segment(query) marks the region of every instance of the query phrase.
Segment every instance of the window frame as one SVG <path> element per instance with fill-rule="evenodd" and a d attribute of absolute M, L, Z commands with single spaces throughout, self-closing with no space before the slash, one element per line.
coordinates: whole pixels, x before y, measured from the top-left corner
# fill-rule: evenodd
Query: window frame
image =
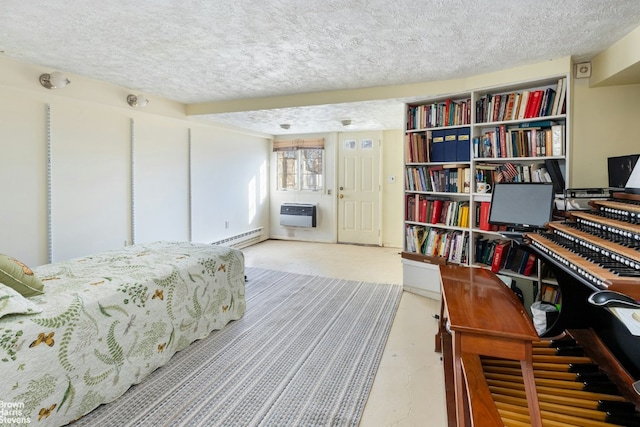
<path fill-rule="evenodd" d="M 320 139 L 302 140 L 298 139 L 289 141 L 274 141 L 273 146 L 273 150 L 275 154 L 276 170 L 276 191 L 289 192 L 320 192 L 325 190 L 326 158 L 326 154 L 324 148 L 324 138 Z M 292 168 L 294 171 L 289 172 Z M 286 172 L 286 176 L 282 175 Z"/>

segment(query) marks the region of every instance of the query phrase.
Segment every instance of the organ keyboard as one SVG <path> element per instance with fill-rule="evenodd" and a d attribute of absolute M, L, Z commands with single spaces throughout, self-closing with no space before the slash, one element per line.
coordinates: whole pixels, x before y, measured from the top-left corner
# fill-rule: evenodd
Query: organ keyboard
<path fill-rule="evenodd" d="M 570 212 L 569 218 L 563 222 L 556 221 L 548 223 L 546 232 L 525 234 L 529 249 L 537 254 L 542 261 L 550 267 L 557 279 L 562 299 L 562 308 L 557 322 L 545 335 L 550 336 L 561 333 L 568 328 L 593 328 L 633 377 L 640 380 L 640 338 L 631 335 L 626 328 L 609 310 L 591 305 L 587 301 L 590 295 L 598 291 L 608 289 L 622 292 L 640 301 L 640 195 L 615 193 L 611 199 L 597 199 L 590 202 L 593 210 Z"/>
<path fill-rule="evenodd" d="M 534 341 L 526 358 L 533 371 L 534 393 L 524 386 L 531 383 L 529 365 L 517 360 L 508 360 L 490 354 L 493 350 L 468 348 L 451 352 L 452 340 L 448 335 L 469 331 L 469 324 L 447 325 L 450 315 L 445 302 L 469 297 L 468 292 L 475 293 L 476 300 L 467 304 L 488 304 L 477 284 L 476 274 L 469 274 L 469 286 L 457 286 L 464 296 L 453 294 L 454 287 L 445 285 L 447 281 L 459 281 L 462 275 L 446 266 L 440 267 L 443 286 L 443 307 L 436 347 L 443 352 L 449 425 L 524 426 L 536 425 L 551 426 L 588 426 L 601 427 L 615 425 L 640 426 L 640 369 L 640 337 L 633 336 L 619 319 L 608 309 L 590 304 L 587 299 L 595 292 L 608 289 L 624 293 L 636 300 L 640 300 L 640 196 L 616 193 L 610 200 L 591 200 L 592 211 L 571 212 L 567 221 L 549 223 L 545 232 L 526 233 L 524 247 L 538 256 L 554 272 L 562 298 L 561 310 L 557 320 L 547 331 L 540 342 Z M 496 320 L 477 319 L 469 322 L 478 325 L 494 325 Z M 454 376 L 452 366 L 461 371 L 455 381 L 456 393 L 452 392 L 451 380 Z M 515 323 L 531 321 L 518 318 L 504 318 L 504 322 Z M 500 331 L 483 331 L 495 339 Z M 485 313 L 500 318 L 505 313 Z"/>

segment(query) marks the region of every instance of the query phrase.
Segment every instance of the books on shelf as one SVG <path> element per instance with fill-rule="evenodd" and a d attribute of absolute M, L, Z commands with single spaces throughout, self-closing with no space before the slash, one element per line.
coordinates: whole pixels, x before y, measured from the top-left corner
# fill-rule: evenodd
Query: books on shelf
<path fill-rule="evenodd" d="M 484 182 L 493 185 L 500 182 L 548 182 L 554 184 L 554 191 L 559 194 L 563 192 L 565 185 L 565 180 L 560 167 L 559 161 L 556 159 L 545 158 L 542 162 L 521 164 L 508 162 L 506 163 L 484 163 L 476 165 L 475 183 Z"/>
<path fill-rule="evenodd" d="M 438 127 L 467 125 L 471 123 L 471 98 L 456 100 L 448 99 L 442 102 L 430 103 L 422 105 L 409 105 L 407 113 L 407 130 L 425 129 Z"/>
<path fill-rule="evenodd" d="M 471 184 L 470 180 L 471 174 L 469 165 L 463 164 L 443 164 L 439 165 L 406 166 L 405 170 L 406 174 L 405 179 L 405 190 L 410 191 L 418 191 L 425 192 L 429 191 L 438 192 L 465 193 L 469 192 Z"/>
<path fill-rule="evenodd" d="M 495 242 L 495 248 L 493 252 L 493 257 L 491 261 L 491 269 L 494 273 L 498 273 L 504 266 L 506 259 L 507 252 L 511 243 L 509 240 L 500 240 Z"/>
<path fill-rule="evenodd" d="M 479 206 L 479 213 L 476 217 L 478 218 L 478 223 L 477 225 L 480 230 L 489 231 L 495 231 L 496 227 L 489 223 L 489 215 L 491 206 L 491 202 L 487 201 L 483 201 L 476 204 Z"/>
<path fill-rule="evenodd" d="M 508 270 L 525 276 L 529 276 L 536 272 L 537 258 L 534 254 L 530 253 L 519 247 L 511 244 L 511 240 L 499 239 L 491 239 L 484 236 L 480 236 L 475 238 L 474 251 L 474 262 L 488 266 L 493 272 L 497 273 L 501 271 Z"/>
<path fill-rule="evenodd" d="M 433 191 L 431 183 L 427 166 L 412 166 L 406 168 L 405 185 L 405 190 L 412 191 Z"/>
<path fill-rule="evenodd" d="M 524 120 L 539 117 L 552 116 L 564 114 L 566 109 L 566 78 L 560 78 L 555 85 L 547 87 L 500 94 L 486 94 L 476 101 L 476 122 L 481 123 L 486 123 L 503 121 Z"/>
<path fill-rule="evenodd" d="M 553 183 L 555 193 L 562 193 L 565 185 L 565 181 L 558 160 L 554 159 L 545 158 L 543 162 L 521 164 L 508 162 L 506 163 L 484 163 L 476 165 L 475 182 L 471 185 L 476 185 L 480 182 L 487 183 L 493 186 L 495 183 L 506 182 L 544 182 Z"/>
<path fill-rule="evenodd" d="M 537 259 L 536 255 L 532 253 L 529 253 L 526 257 L 526 261 L 524 261 L 524 265 L 519 272 L 520 273 L 526 276 L 531 276 L 536 269 L 535 266 L 536 268 L 537 262 L 536 264 Z"/>
<path fill-rule="evenodd" d="M 475 158 L 500 158 L 564 156 L 565 126 L 554 121 L 546 120 L 535 122 L 525 122 L 515 126 L 498 125 L 490 129 L 485 129 L 482 135 L 474 138 L 473 142 Z"/>
<path fill-rule="evenodd" d="M 410 225 L 406 227 L 407 250 L 411 252 L 423 255 L 443 258 L 450 262 L 463 264 L 467 262 L 468 252 L 468 232 L 457 230 L 450 230 L 418 225 Z"/>
<path fill-rule="evenodd" d="M 564 125 L 558 125 L 560 124 L 551 126 L 551 138 L 552 142 L 551 149 L 551 156 L 561 156 L 565 154 L 565 130 Z"/>
<path fill-rule="evenodd" d="M 429 148 L 430 144 L 427 133 L 409 133 L 405 135 L 405 163 L 424 163 L 430 161 L 430 153 Z"/>
<path fill-rule="evenodd" d="M 566 91 L 567 85 L 566 78 L 560 78 L 557 83 L 556 92 L 557 96 L 551 110 L 551 115 L 557 115 L 565 113 L 566 109 Z"/>
<path fill-rule="evenodd" d="M 428 233 L 429 228 L 423 226 L 410 225 L 406 227 L 406 232 L 405 236 L 406 240 L 406 247 L 408 251 L 416 253 L 422 253 L 422 249 L 425 243 Z"/>
<path fill-rule="evenodd" d="M 449 227 L 469 228 L 469 201 L 458 201 L 435 197 L 422 194 L 415 194 L 405 196 L 405 221 L 422 223 L 427 224 L 437 224 Z"/>

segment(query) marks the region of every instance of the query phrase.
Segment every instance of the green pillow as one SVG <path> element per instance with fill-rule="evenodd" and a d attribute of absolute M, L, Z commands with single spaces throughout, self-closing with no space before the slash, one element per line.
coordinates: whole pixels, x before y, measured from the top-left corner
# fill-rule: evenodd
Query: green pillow
<path fill-rule="evenodd" d="M 44 286 L 40 279 L 34 275 L 33 271 L 27 266 L 21 262 L 11 257 L 0 254 L 0 283 L 14 289 L 23 296 L 27 297 L 42 294 Z"/>
<path fill-rule="evenodd" d="M 35 314 L 44 311 L 40 307 L 22 296 L 15 290 L 6 286 L 0 285 L 0 318 L 7 315 L 16 314 Z"/>

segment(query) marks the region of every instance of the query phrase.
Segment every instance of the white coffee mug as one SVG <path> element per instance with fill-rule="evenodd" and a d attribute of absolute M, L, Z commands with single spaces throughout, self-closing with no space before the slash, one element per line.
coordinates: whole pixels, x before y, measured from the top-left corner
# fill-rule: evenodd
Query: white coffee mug
<path fill-rule="evenodd" d="M 478 182 L 477 185 L 477 190 L 476 188 L 477 193 L 486 193 L 490 192 L 491 188 L 491 185 L 487 183 L 483 182 Z"/>

